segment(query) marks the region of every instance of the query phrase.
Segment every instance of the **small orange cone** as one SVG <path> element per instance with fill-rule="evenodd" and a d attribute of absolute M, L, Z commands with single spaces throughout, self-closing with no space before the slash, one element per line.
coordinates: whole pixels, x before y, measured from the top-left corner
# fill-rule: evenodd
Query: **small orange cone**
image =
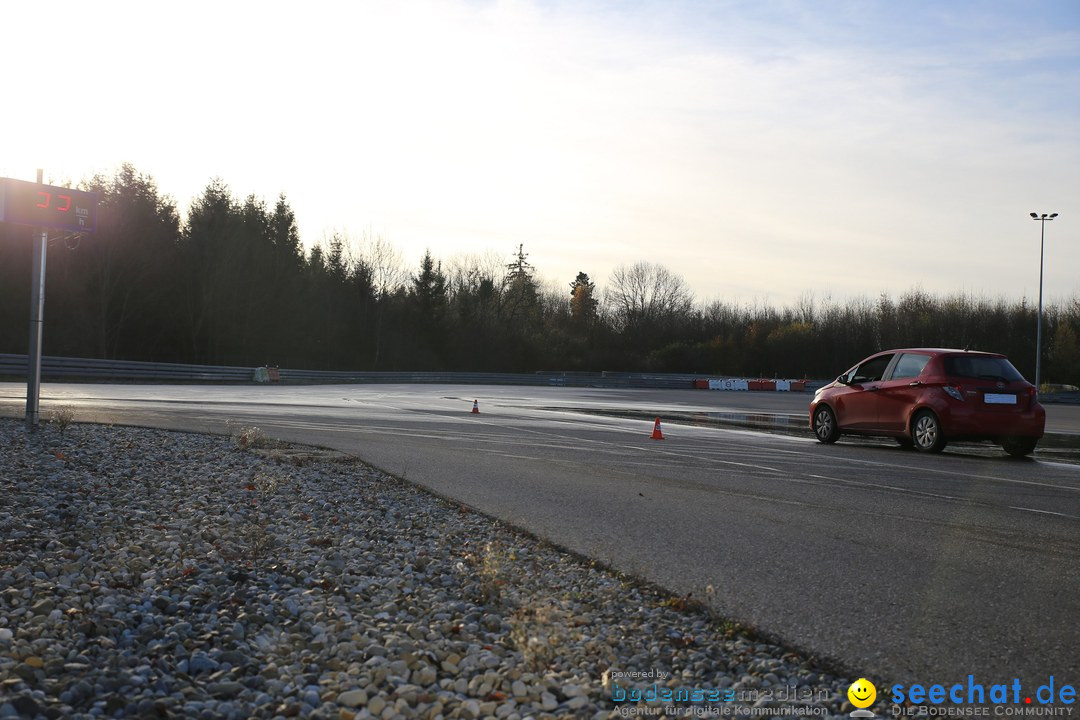
<path fill-rule="evenodd" d="M 658 416 L 655 420 L 654 427 L 652 432 L 651 439 L 656 440 L 663 440 L 665 439 L 662 433 L 661 428 L 661 421 Z"/>
<path fill-rule="evenodd" d="M 473 414 L 479 414 L 478 403 L 475 399 L 473 405 L 471 412 Z"/>

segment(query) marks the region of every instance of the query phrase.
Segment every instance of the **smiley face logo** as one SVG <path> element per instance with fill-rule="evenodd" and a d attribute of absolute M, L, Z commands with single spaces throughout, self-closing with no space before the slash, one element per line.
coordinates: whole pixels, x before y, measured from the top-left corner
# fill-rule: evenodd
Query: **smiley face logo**
<path fill-rule="evenodd" d="M 848 694 L 848 698 L 852 705 L 860 709 L 865 708 L 873 704 L 876 698 L 876 688 L 871 682 L 864 678 L 860 678 L 849 687 Z"/>

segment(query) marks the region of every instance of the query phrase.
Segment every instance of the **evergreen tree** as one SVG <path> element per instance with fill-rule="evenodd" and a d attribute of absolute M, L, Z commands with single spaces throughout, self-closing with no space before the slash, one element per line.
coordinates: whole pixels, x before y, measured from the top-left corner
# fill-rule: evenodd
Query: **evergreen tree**
<path fill-rule="evenodd" d="M 421 263 L 420 271 L 413 279 L 409 300 L 411 304 L 412 324 L 416 349 L 415 360 L 419 367 L 427 369 L 442 368 L 448 335 L 446 324 L 448 305 L 447 279 L 442 270 L 441 262 L 437 263 L 431 256 L 430 251 L 426 251 Z"/>
<path fill-rule="evenodd" d="M 185 300 L 185 334 L 194 362 L 216 364 L 222 361 L 221 342 L 228 329 L 228 320 L 222 317 L 223 308 L 230 306 L 228 275 L 239 264 L 232 251 L 230 239 L 237 226 L 237 206 L 227 186 L 220 180 L 213 180 L 199 197 L 191 203 L 182 242 L 182 272 L 187 290 Z"/>
<path fill-rule="evenodd" d="M 590 280 L 589 276 L 583 272 L 579 272 L 574 282 L 570 283 L 571 295 L 570 313 L 572 322 L 578 326 L 586 326 L 592 324 L 596 319 L 598 302 L 595 296 L 595 286 Z"/>
<path fill-rule="evenodd" d="M 420 273 L 413 278 L 412 297 L 417 306 L 420 315 L 432 324 L 440 324 L 444 319 L 448 297 L 447 292 L 447 279 L 442 270 L 441 262 L 436 263 L 428 250 L 422 259 Z"/>
<path fill-rule="evenodd" d="M 51 299 L 50 320 L 53 325 L 68 323 L 69 330 L 63 337 L 45 337 L 51 353 L 108 358 L 173 360 L 181 350 L 177 341 L 180 324 L 175 308 L 180 286 L 173 272 L 177 258 L 180 227 L 178 214 L 172 199 L 159 193 L 155 181 L 126 163 L 111 177 L 95 176 L 88 188 L 100 194 L 97 231 L 76 244 L 54 243 L 47 268 L 51 274 L 63 275 L 60 283 L 47 283 Z"/>
<path fill-rule="evenodd" d="M 531 320 L 530 315 L 536 312 L 538 301 L 537 287 L 533 277 L 533 268 L 527 261 L 527 255 L 523 249 L 523 244 L 519 244 L 518 250 L 513 261 L 506 266 L 508 272 L 504 280 L 503 311 L 504 320 L 509 324 L 518 323 L 527 323 Z"/>

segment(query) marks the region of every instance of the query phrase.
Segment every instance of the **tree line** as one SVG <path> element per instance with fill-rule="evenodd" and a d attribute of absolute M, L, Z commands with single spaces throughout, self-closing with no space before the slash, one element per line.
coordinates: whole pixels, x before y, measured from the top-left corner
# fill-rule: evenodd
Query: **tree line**
<path fill-rule="evenodd" d="M 253 195 L 239 200 L 222 180 L 211 181 L 182 219 L 173 199 L 162 194 L 151 177 L 126 164 L 110 176 L 95 176 L 81 187 L 101 194 L 96 233 L 80 241 L 58 237 L 48 250 L 44 350 L 49 355 L 225 365 L 269 365 L 308 369 L 501 371 L 641 371 L 800 378 L 830 378 L 875 350 L 907 346 L 965 347 L 1006 353 L 1029 379 L 1034 375 L 1036 307 L 1026 299 L 985 298 L 964 294 L 936 296 L 915 288 L 897 297 L 860 298 L 841 302 L 805 295 L 789 307 L 696 300 L 683 279 L 661 265 L 642 261 L 617 267 L 601 289 L 585 271 L 555 284 L 541 282 L 522 244 L 506 256 L 441 258 L 426 253 L 417 268 L 407 268 L 390 242 L 368 235 L 355 240 L 337 232 L 305 251 L 293 211 L 284 195 L 271 205 Z M 0 352 L 27 352 L 32 245 L 30 228 L 0 224 Z M 1044 308 L 1043 377 L 1048 382 L 1080 384 L 1080 298 Z"/>

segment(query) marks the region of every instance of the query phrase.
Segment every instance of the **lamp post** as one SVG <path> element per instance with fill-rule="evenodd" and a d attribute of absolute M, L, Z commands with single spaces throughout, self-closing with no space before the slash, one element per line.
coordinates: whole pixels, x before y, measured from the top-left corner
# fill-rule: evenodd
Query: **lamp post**
<path fill-rule="evenodd" d="M 1030 215 L 1032 219 L 1041 222 L 1040 257 L 1039 292 L 1037 337 L 1036 346 L 1036 357 L 1035 384 L 1037 391 L 1041 388 L 1041 346 L 1043 299 L 1043 281 L 1045 226 L 1045 221 L 1051 221 L 1058 216 L 1058 213 L 1043 213 L 1039 215 L 1033 211 Z"/>

